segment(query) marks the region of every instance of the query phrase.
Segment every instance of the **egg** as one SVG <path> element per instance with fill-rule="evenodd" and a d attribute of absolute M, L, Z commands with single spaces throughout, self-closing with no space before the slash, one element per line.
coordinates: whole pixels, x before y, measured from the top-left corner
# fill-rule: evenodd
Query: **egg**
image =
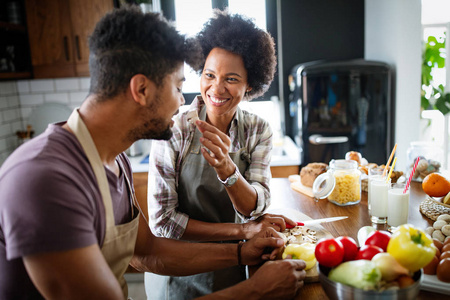
<path fill-rule="evenodd" d="M 441 250 L 443 246 L 443 243 L 437 239 L 434 238 L 433 241 L 434 245 L 436 246 L 438 250 Z"/>
<path fill-rule="evenodd" d="M 431 275 L 435 275 L 437 270 L 437 267 L 439 263 L 439 259 L 435 256 L 430 262 L 430 263 L 423 268 L 423 270 L 424 274 Z"/>
<path fill-rule="evenodd" d="M 448 243 L 444 245 L 443 246 L 441 249 L 441 253 L 444 252 L 450 251 L 450 243 Z"/>
<path fill-rule="evenodd" d="M 450 251 L 445 251 L 447 252 L 443 252 L 440 256 L 439 259 L 441 260 L 445 258 L 450 258 Z"/>
<path fill-rule="evenodd" d="M 438 279 L 441 281 L 450 283 L 450 258 L 444 258 L 439 262 L 436 273 Z"/>

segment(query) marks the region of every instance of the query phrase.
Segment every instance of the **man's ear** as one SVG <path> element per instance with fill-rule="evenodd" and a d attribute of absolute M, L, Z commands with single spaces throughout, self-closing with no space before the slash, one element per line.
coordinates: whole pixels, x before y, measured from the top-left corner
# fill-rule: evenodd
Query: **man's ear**
<path fill-rule="evenodd" d="M 145 76 L 141 74 L 137 74 L 131 78 L 130 83 L 130 91 L 134 101 L 139 104 L 145 106 L 149 100 L 153 98 L 153 94 L 155 93 L 156 89 L 156 84 Z"/>

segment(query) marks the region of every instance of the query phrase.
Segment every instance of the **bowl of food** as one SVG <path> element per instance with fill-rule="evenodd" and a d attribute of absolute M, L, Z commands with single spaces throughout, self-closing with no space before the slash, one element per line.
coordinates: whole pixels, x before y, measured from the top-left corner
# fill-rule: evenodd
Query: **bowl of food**
<path fill-rule="evenodd" d="M 330 272 L 332 269 L 319 264 L 317 264 L 320 282 L 327 296 L 332 300 L 365 299 L 363 300 L 380 299 L 392 299 L 403 300 L 416 299 L 419 292 L 422 279 L 422 270 L 415 272 L 412 277 L 410 277 L 403 282 L 401 278 L 395 282 L 386 283 L 382 281 L 376 283 L 369 289 L 358 288 L 332 280 L 329 276 Z M 349 275 L 354 280 L 359 280 L 357 276 Z M 363 278 L 361 276 L 361 280 L 371 280 L 369 277 Z"/>

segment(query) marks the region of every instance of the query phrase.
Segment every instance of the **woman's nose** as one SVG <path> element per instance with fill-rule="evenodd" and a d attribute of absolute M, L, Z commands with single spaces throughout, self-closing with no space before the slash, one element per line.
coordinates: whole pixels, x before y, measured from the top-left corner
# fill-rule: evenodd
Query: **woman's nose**
<path fill-rule="evenodd" d="M 218 94 L 221 94 L 225 92 L 225 86 L 221 80 L 215 80 L 212 85 L 213 91 Z"/>

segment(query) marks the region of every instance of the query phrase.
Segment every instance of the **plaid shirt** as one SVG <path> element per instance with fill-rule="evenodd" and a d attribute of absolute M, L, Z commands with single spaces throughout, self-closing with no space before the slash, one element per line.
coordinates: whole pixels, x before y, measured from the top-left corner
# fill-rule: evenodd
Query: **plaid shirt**
<path fill-rule="evenodd" d="M 191 144 L 195 130 L 195 126 L 187 121 L 187 112 L 195 109 L 199 115 L 204 103 L 201 97 L 197 95 L 188 111 L 175 117 L 172 138 L 168 141 L 152 141 L 149 163 L 148 200 L 149 224 L 153 233 L 157 236 L 179 239 L 183 235 L 188 222 L 189 216 L 178 211 L 178 195 L 177 191 L 181 164 Z M 243 124 L 239 124 L 235 115 L 230 128 L 229 133 L 231 141 L 230 152 L 237 152 L 242 146 L 247 147 L 251 162 L 248 169 L 242 175 L 257 193 L 257 208 L 252 212 L 251 217 L 259 217 L 270 204 L 270 196 L 269 183 L 271 178 L 270 165 L 272 145 L 272 131 L 268 122 L 256 115 L 243 110 Z M 239 145 L 238 130 L 239 125 L 244 127 L 246 145 Z M 236 211 L 241 218 L 246 219 L 243 215 Z"/>

